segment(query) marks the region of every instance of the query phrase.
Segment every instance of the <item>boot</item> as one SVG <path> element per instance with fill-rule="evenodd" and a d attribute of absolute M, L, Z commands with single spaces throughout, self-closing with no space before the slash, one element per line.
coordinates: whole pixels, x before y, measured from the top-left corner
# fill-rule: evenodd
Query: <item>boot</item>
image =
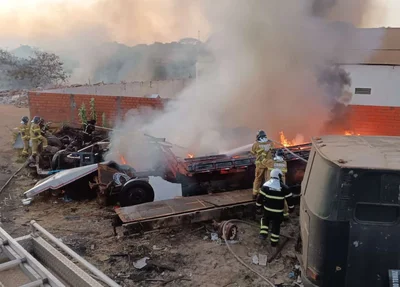
<path fill-rule="evenodd" d="M 259 234 L 259 239 L 263 241 L 265 241 L 268 237 L 268 235 L 266 234 Z"/>

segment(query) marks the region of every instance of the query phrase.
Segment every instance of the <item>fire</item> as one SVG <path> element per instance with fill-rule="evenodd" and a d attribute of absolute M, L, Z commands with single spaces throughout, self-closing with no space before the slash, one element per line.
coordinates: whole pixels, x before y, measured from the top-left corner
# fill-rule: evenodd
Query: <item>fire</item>
<path fill-rule="evenodd" d="M 126 165 L 127 163 L 127 162 L 123 156 L 121 155 L 120 154 L 120 159 L 122 164 Z"/>
<path fill-rule="evenodd" d="M 281 131 L 279 132 L 280 138 L 280 142 L 284 147 L 293 146 L 297 144 L 294 139 L 291 141 L 286 138 L 283 131 Z"/>
<path fill-rule="evenodd" d="M 352 131 L 349 130 L 345 130 L 344 133 L 344 135 L 349 136 L 355 135 L 360 136 L 360 134 L 357 134 Z"/>
<path fill-rule="evenodd" d="M 188 153 L 187 156 L 189 158 L 194 158 L 194 154 L 192 154 Z"/>

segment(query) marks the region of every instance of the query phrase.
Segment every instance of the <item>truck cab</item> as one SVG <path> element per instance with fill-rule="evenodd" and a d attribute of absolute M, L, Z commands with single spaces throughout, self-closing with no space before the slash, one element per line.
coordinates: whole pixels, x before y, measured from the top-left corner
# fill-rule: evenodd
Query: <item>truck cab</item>
<path fill-rule="evenodd" d="M 301 266 L 304 286 L 309 287 L 348 287 L 353 286 L 378 287 L 389 286 L 389 273 L 400 268 L 400 222 L 399 218 L 400 188 L 400 137 L 346 136 L 324 136 L 312 139 L 312 146 L 301 188 L 300 219 L 302 246 Z"/>

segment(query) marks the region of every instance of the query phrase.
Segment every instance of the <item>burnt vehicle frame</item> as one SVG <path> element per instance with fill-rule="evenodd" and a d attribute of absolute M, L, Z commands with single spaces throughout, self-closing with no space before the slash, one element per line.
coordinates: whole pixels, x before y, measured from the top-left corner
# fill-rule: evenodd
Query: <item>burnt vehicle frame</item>
<path fill-rule="evenodd" d="M 400 268 L 398 238 L 400 232 L 400 156 L 398 149 L 400 137 L 329 136 L 312 139 L 312 148 L 302 185 L 300 211 L 300 218 L 302 254 L 300 258 L 303 285 L 307 287 L 360 286 L 389 286 L 389 270 Z"/>
<path fill-rule="evenodd" d="M 164 161 L 159 163 L 167 168 L 163 176 L 164 179 L 170 182 L 179 183 L 182 185 L 182 196 L 189 196 L 203 194 L 217 190 L 227 191 L 252 188 L 255 172 L 255 157 L 248 151 L 237 154 L 233 156 L 228 156 L 224 154 L 181 159 L 177 158 L 172 152 L 169 145 L 160 145 L 164 155 Z M 284 158 L 287 163 L 286 183 L 296 195 L 300 193 L 300 188 L 311 147 L 310 143 L 284 148 Z M 272 150 L 275 153 L 277 149 Z"/>
<path fill-rule="evenodd" d="M 105 206 L 118 203 L 121 207 L 140 204 L 146 202 L 153 202 L 155 196 L 153 188 L 149 183 L 149 177 L 144 175 L 140 175 L 131 167 L 127 165 L 121 165 L 114 162 L 108 162 L 104 163 L 98 164 L 98 172 L 93 178 L 93 182 L 89 182 L 90 189 L 97 193 L 97 201 L 100 205 Z"/>

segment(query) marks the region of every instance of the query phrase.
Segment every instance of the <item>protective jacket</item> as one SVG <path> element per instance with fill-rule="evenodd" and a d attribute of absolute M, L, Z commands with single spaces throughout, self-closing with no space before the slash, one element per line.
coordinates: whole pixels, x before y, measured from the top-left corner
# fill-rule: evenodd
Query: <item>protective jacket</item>
<path fill-rule="evenodd" d="M 280 182 L 280 180 L 276 178 L 272 178 L 263 185 L 261 189 L 260 194 L 257 199 L 256 205 L 259 207 L 263 206 L 264 210 L 264 214 L 271 218 L 279 218 L 283 217 L 284 209 L 284 204 L 285 200 L 287 201 L 290 213 L 294 208 L 293 197 L 287 186 Z"/>
<path fill-rule="evenodd" d="M 287 164 L 283 157 L 279 156 L 275 156 L 273 159 L 273 167 L 268 167 L 269 170 L 276 169 L 280 169 L 284 175 L 285 174 L 287 173 Z"/>
<path fill-rule="evenodd" d="M 30 134 L 31 140 L 39 140 L 41 137 L 41 129 L 39 124 L 32 123 L 30 130 Z"/>
<path fill-rule="evenodd" d="M 21 135 L 22 140 L 27 141 L 29 141 L 30 137 L 30 126 L 27 124 L 21 124 L 19 128 L 18 128 Z"/>
<path fill-rule="evenodd" d="M 272 150 L 274 146 L 272 141 L 269 140 L 265 138 L 255 142 L 252 147 L 251 152 L 252 155 L 256 156 L 256 161 L 255 163 L 257 168 L 268 168 L 269 164 L 270 166 L 272 162 Z"/>

